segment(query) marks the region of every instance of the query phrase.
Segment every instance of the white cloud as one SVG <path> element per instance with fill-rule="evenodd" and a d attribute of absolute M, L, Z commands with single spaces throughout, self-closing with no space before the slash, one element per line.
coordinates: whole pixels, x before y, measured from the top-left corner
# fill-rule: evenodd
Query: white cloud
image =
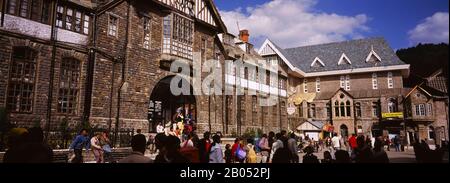
<path fill-rule="evenodd" d="M 441 42 L 449 43 L 449 12 L 437 12 L 432 17 L 428 17 L 419 24 L 413 29 L 408 32 L 409 38 L 411 44 L 424 43 L 443 43 Z"/>
<path fill-rule="evenodd" d="M 361 38 L 363 33 L 369 30 L 366 24 L 368 20 L 367 16 L 363 14 L 352 16 L 346 16 L 330 13 L 319 12 L 313 9 L 317 2 L 317 0 L 273 0 L 264 4 L 251 7 L 245 7 L 245 11 L 241 8 L 231 11 L 220 11 L 221 15 L 230 33 L 238 35 L 237 21 L 241 29 L 249 29 L 251 39 L 258 47 L 265 38 L 269 38 L 283 47 L 293 47 L 305 45 L 316 44 L 338 41 L 349 39 Z"/>

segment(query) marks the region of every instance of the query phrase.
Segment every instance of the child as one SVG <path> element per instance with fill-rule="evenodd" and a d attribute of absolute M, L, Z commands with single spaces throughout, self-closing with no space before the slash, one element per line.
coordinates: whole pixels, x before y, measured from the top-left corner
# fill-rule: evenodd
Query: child
<path fill-rule="evenodd" d="M 226 144 L 225 149 L 225 163 L 232 163 L 232 159 L 231 146 L 230 144 Z"/>

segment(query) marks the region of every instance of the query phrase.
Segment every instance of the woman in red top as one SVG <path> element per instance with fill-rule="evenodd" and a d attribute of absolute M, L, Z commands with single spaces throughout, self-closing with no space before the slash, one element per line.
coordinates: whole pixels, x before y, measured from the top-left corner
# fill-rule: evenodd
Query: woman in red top
<path fill-rule="evenodd" d="M 240 139 L 238 138 L 236 138 L 233 145 L 232 144 L 231 153 L 231 157 L 233 158 L 231 158 L 233 162 L 238 161 L 239 161 L 235 155 L 236 153 L 236 149 L 237 151 L 238 146 L 240 143 Z"/>

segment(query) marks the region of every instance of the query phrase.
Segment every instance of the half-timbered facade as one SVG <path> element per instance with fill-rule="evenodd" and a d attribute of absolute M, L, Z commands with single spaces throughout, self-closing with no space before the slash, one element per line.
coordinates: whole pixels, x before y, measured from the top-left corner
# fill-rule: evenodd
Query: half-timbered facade
<path fill-rule="evenodd" d="M 119 128 L 131 128 L 154 132 L 157 123 L 171 121 L 176 110 L 181 107 L 184 113 L 195 121 L 200 132 L 208 130 L 222 132 L 221 109 L 213 106 L 222 106 L 221 100 L 214 100 L 203 95 L 171 96 L 168 85 L 176 73 L 170 72 L 170 65 L 176 60 L 181 60 L 192 68 L 194 52 L 201 53 L 202 63 L 222 55 L 217 35 L 227 31 L 212 0 L 154 0 L 150 1 L 138 0 L 127 1 L 123 0 L 106 0 L 102 1 L 80 0 L 57 1 L 53 0 L 1 0 L 0 51 L 0 107 L 6 107 L 11 122 L 21 126 L 30 126 L 39 119 L 42 126 L 55 131 L 63 119 L 67 119 L 72 127 L 84 122 L 112 130 Z M 202 73 L 202 79 L 208 73 Z"/>

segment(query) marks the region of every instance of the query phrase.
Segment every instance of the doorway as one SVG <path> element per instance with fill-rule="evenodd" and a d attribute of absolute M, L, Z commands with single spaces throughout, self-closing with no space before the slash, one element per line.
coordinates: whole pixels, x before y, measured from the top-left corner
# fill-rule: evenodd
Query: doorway
<path fill-rule="evenodd" d="M 159 124 L 165 125 L 173 121 L 175 121 L 175 117 L 180 111 L 185 120 L 183 121 L 186 123 L 192 124 L 195 130 L 196 124 L 197 115 L 196 104 L 196 100 L 194 95 L 192 94 L 193 92 L 192 86 L 190 86 L 190 95 L 173 95 L 170 89 L 170 84 L 174 76 L 169 76 L 160 80 L 155 86 L 152 92 L 149 103 L 148 109 L 149 131 L 152 132 L 156 132 L 156 126 Z M 180 87 L 182 81 L 189 82 L 183 79 L 179 82 Z"/>

